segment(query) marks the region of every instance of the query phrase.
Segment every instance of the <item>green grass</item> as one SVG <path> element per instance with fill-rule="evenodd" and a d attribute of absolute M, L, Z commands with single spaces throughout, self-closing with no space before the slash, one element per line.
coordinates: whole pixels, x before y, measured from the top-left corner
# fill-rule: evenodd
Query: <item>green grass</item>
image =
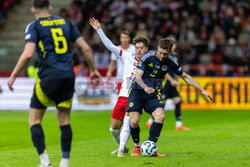
<path fill-rule="evenodd" d="M 250 111 L 183 111 L 183 120 L 185 125 L 191 128 L 191 131 L 174 131 L 175 123 L 173 111 L 166 111 L 166 118 L 160 139 L 157 143 L 160 154 L 161 152 L 169 155 L 163 158 L 149 157 L 129 157 L 129 155 L 123 158 L 118 158 L 109 154 L 117 147 L 109 131 L 111 111 L 106 111 L 102 112 L 98 111 L 78 111 L 72 112 L 72 118 L 73 139 L 70 163 L 71 167 L 93 166 L 97 167 L 130 166 L 142 166 L 151 167 L 155 166 L 186 167 L 235 167 L 250 166 Z M 27 122 L 28 112 L 14 112 L 0 111 L 0 167 L 14 167 L 18 166 L 23 167 L 38 166 L 39 160 L 31 141 L 30 133 Z M 60 159 L 60 132 L 54 111 L 48 111 L 45 115 L 43 126 L 46 138 L 47 149 L 51 162 L 54 167 L 59 165 Z M 141 141 L 145 141 L 148 136 L 148 130 L 145 125 L 146 120 L 150 117 L 145 112 L 141 118 L 140 124 L 141 130 Z M 130 138 L 128 146 L 132 151 L 133 144 Z"/>

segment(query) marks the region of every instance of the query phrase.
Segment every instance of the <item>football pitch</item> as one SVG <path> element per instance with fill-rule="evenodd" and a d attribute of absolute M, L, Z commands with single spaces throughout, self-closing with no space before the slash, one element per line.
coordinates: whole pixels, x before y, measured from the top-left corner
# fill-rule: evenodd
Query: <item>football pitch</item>
<path fill-rule="evenodd" d="M 238 167 L 250 166 L 250 111 L 233 110 L 225 111 L 210 110 L 190 111 L 182 111 L 182 116 L 184 125 L 192 129 L 189 131 L 175 131 L 175 120 L 173 111 L 166 111 L 166 117 L 159 141 L 157 143 L 159 152 L 169 155 L 161 158 L 155 157 L 130 157 L 128 153 L 124 158 L 119 158 L 114 155 L 110 155 L 111 151 L 115 150 L 117 146 L 109 131 L 111 111 L 72 111 L 71 122 L 73 133 L 73 139 L 70 163 L 70 167 L 115 167 L 144 166 L 151 167 L 155 166 L 186 167 Z M 35 148 L 33 147 L 27 122 L 28 112 L 0 111 L 0 167 L 26 167 L 33 166 L 38 167 L 39 161 Z M 42 124 L 44 130 L 47 149 L 53 167 L 58 167 L 61 157 L 60 146 L 60 132 L 54 111 L 47 111 Z M 145 126 L 146 121 L 149 117 L 148 113 L 143 113 L 140 120 L 141 136 L 141 142 L 147 140 L 149 129 Z M 128 146 L 131 152 L 133 148 L 132 140 L 130 136 Z"/>

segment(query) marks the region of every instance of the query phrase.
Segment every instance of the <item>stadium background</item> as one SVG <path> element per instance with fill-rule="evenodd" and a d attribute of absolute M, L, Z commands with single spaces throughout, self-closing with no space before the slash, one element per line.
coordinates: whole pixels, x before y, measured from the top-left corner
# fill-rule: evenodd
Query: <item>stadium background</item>
<path fill-rule="evenodd" d="M 101 43 L 97 35 L 88 24 L 89 17 L 93 16 L 99 19 L 107 36 L 117 45 L 119 44 L 119 33 L 124 29 L 130 30 L 132 37 L 141 34 L 147 35 L 151 39 L 150 49 L 156 49 L 158 38 L 170 35 L 176 37 L 178 43 L 177 52 L 180 63 L 185 71 L 191 75 L 208 90 L 216 102 L 212 104 L 198 94 L 197 91 L 183 84 L 181 88 L 181 93 L 184 101 L 183 108 L 188 110 L 183 111 L 183 119 L 191 128 L 191 132 L 177 133 L 173 130 L 174 119 L 172 111 L 168 111 L 163 133 L 159 142 L 162 151 L 169 154 L 168 160 L 140 159 L 135 161 L 128 157 L 123 160 L 119 160 L 109 156 L 110 148 L 116 148 L 108 131 L 111 111 L 116 99 L 113 89 L 93 89 L 88 92 L 84 91 L 84 86 L 78 89 L 74 105 L 79 106 L 78 111 L 72 113 L 72 119 L 75 135 L 73 146 L 72 166 L 96 166 L 96 161 L 100 160 L 101 166 L 111 166 L 116 163 L 121 166 L 131 164 L 154 166 L 165 166 L 166 162 L 171 166 L 248 166 L 250 162 L 249 138 L 250 82 L 250 56 L 249 52 L 250 46 L 250 30 L 249 1 L 245 0 L 153 0 L 84 0 L 80 1 L 60 0 L 51 0 L 54 15 L 60 15 L 69 19 L 76 25 L 92 48 L 94 52 L 96 65 L 104 78 L 110 61 L 110 53 Z M 2 135 L 0 139 L 1 156 L 0 161 L 0 166 L 15 166 L 20 163 L 24 166 L 34 166 L 37 161 L 31 143 L 26 121 L 29 99 L 32 93 L 32 85 L 35 81 L 34 78 L 28 78 L 28 67 L 19 75 L 23 78 L 13 86 L 17 89 L 12 93 L 8 90 L 6 81 L 23 49 L 24 43 L 24 33 L 26 25 L 34 19 L 30 12 L 31 2 L 27 0 L 1 0 L 0 5 L 0 84 L 3 90 L 0 96 L 0 122 Z M 72 46 L 72 51 L 76 67 L 83 64 L 82 77 L 88 76 L 88 69 L 78 49 Z M 45 128 L 51 128 L 44 133 L 50 134 L 57 130 L 56 124 L 49 121 L 56 121 L 52 110 L 45 119 Z M 56 139 L 48 140 L 48 144 L 55 162 L 60 161 L 57 156 L 59 143 Z M 146 139 L 148 131 L 143 125 L 147 117 L 146 113 L 142 120 L 142 138 Z M 82 126 L 90 126 L 89 125 L 102 131 L 99 136 L 99 130 L 82 130 Z M 86 147 L 88 140 L 99 153 L 91 152 L 91 147 Z M 31 70 L 37 64 L 35 56 L 29 66 Z M 172 104 L 170 100 L 166 109 L 172 109 Z M 93 124 L 92 119 L 96 119 L 100 122 Z M 106 112 L 88 111 L 94 109 Z M 104 144 L 103 148 L 99 148 L 100 143 Z M 76 165 L 79 161 L 83 161 L 80 165 Z M 81 133 L 88 133 L 87 137 Z M 132 146 L 131 140 L 128 145 Z M 22 146 L 28 147 L 25 150 Z"/>

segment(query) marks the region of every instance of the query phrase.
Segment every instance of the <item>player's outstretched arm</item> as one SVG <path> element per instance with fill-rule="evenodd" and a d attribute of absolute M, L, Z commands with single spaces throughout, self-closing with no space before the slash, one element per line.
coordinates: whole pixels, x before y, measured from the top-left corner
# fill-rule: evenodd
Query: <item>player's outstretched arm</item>
<path fill-rule="evenodd" d="M 25 45 L 24 51 L 22 53 L 12 73 L 8 81 L 8 86 L 11 91 L 13 91 L 13 85 L 15 81 L 15 80 L 18 75 L 27 64 L 28 64 L 32 57 L 36 46 L 36 44 L 32 42 L 27 42 Z"/>
<path fill-rule="evenodd" d="M 198 84 L 191 76 L 184 72 L 183 73 L 181 76 L 182 79 L 187 83 L 195 88 L 196 88 L 201 91 L 202 95 L 209 97 L 212 102 L 213 100 L 209 93 Z"/>
<path fill-rule="evenodd" d="M 137 84 L 138 84 L 142 87 L 140 88 L 143 88 L 145 92 L 149 94 L 154 92 L 156 90 L 152 88 L 147 86 L 144 82 L 142 78 L 142 77 L 144 73 L 144 71 L 140 69 L 137 68 L 136 71 L 136 76 L 135 76 Z"/>
<path fill-rule="evenodd" d="M 120 51 L 120 49 L 112 43 L 112 42 L 105 34 L 102 29 L 100 24 L 98 20 L 94 18 L 90 18 L 89 21 L 90 25 L 96 30 L 103 43 L 107 49 L 108 49 L 118 57 L 119 57 Z"/>
<path fill-rule="evenodd" d="M 167 73 L 165 76 L 165 79 L 166 77 L 168 81 L 169 79 L 170 84 L 175 87 L 177 86 L 180 87 L 180 83 L 176 80 L 173 78 Z"/>
<path fill-rule="evenodd" d="M 84 58 L 85 57 L 87 62 L 90 69 L 90 77 L 95 78 L 99 78 L 97 79 L 101 78 L 101 76 L 99 72 L 97 70 L 95 65 L 94 58 L 92 50 L 86 41 L 81 37 L 79 37 L 75 42 L 76 44 L 81 50 L 84 54 Z"/>

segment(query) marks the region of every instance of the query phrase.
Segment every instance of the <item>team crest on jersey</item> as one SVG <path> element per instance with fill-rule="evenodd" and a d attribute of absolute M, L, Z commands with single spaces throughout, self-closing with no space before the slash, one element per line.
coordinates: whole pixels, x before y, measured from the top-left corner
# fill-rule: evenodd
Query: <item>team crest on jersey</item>
<path fill-rule="evenodd" d="M 131 101 L 129 104 L 129 107 L 133 107 L 134 105 L 133 101 L 132 103 Z"/>
<path fill-rule="evenodd" d="M 167 66 L 165 65 L 163 65 L 162 68 L 163 71 L 166 71 L 167 70 Z"/>

